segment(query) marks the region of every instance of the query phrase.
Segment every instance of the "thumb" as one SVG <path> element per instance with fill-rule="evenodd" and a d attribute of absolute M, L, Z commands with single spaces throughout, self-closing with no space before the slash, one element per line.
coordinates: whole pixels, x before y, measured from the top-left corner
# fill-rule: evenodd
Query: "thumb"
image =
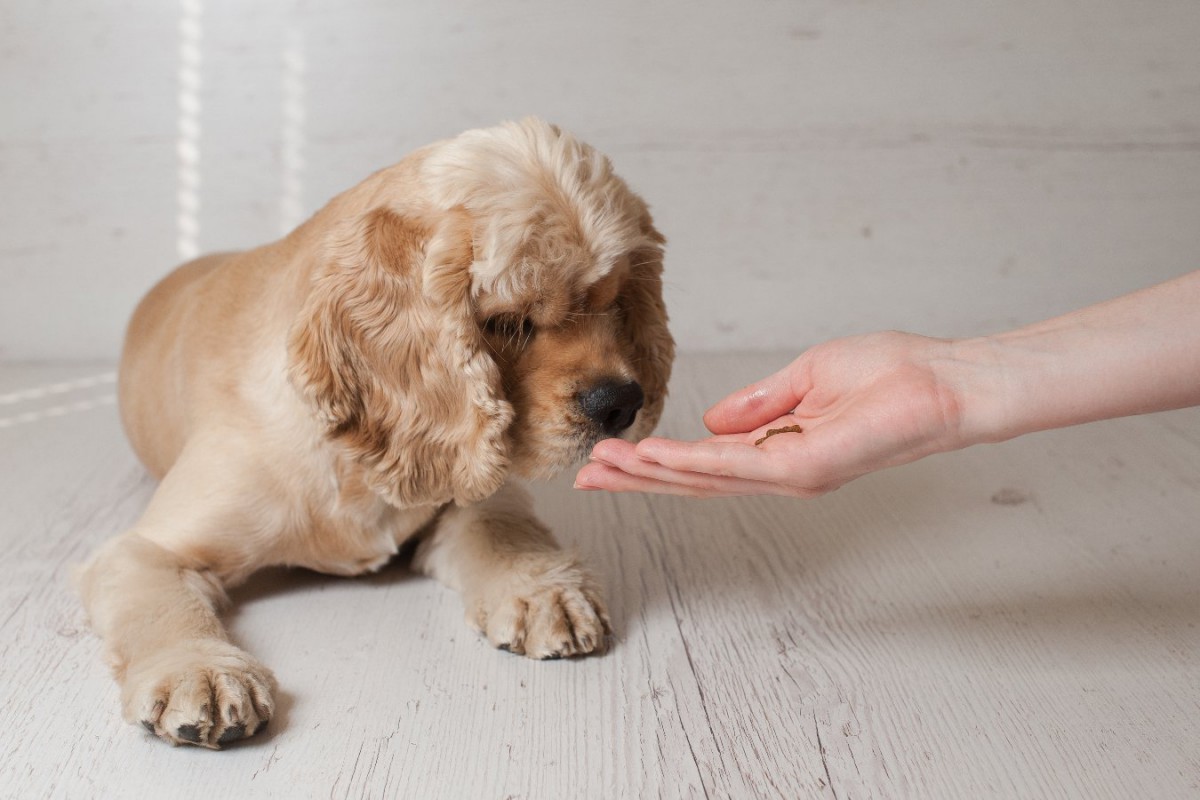
<path fill-rule="evenodd" d="M 794 376 L 797 361 L 774 373 L 729 395 L 710 408 L 704 416 L 704 423 L 711 432 L 718 435 L 751 431 L 794 410 L 802 398 L 804 391 L 797 391 Z"/>

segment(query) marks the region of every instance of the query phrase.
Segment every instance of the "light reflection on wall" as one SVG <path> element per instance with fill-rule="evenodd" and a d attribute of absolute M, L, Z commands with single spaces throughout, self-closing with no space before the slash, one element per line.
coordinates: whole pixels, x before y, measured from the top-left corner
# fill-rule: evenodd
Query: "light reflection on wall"
<path fill-rule="evenodd" d="M 178 125 L 177 252 L 180 260 L 190 260 L 199 254 L 199 244 L 201 105 L 200 101 L 202 56 L 201 52 L 203 0 L 180 0 Z"/>
<path fill-rule="evenodd" d="M 303 198 L 303 161 L 304 128 L 306 117 L 305 92 L 305 57 L 303 32 L 296 24 L 288 26 L 284 41 L 282 58 L 281 171 L 282 177 L 280 215 L 281 234 L 287 234 L 304 219 L 305 209 Z"/>

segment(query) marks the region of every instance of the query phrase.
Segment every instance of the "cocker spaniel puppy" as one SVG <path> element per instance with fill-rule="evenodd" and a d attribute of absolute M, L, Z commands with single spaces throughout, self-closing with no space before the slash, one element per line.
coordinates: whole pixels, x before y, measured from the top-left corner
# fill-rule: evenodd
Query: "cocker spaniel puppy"
<path fill-rule="evenodd" d="M 343 576 L 378 570 L 406 543 L 414 546 L 414 567 L 461 592 L 468 622 L 498 647 L 539 659 L 588 653 L 602 646 L 610 626 L 595 583 L 533 515 L 529 498 L 512 478 L 546 476 L 584 457 L 600 437 L 644 437 L 660 417 L 674 349 L 661 296 L 663 243 L 642 200 L 613 172 L 609 159 L 554 126 L 531 118 L 432 144 L 342 194 L 284 239 L 250 251 L 204 257 L 178 268 L 148 293 L 131 320 L 119 374 L 123 424 L 139 457 L 161 483 L 136 527 L 106 543 L 80 572 L 80 592 L 121 686 L 124 715 L 169 741 L 214 747 L 255 734 L 272 715 L 273 673 L 230 641 L 217 615 L 229 588 L 265 566 L 292 565 Z"/>

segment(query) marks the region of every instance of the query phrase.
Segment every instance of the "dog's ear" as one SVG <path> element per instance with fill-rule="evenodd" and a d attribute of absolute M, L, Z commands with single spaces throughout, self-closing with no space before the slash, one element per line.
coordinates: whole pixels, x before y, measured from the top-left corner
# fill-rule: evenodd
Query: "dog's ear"
<path fill-rule="evenodd" d="M 649 215 L 646 211 L 640 222 L 646 242 L 629 255 L 631 271 L 618 301 L 627 338 L 633 343 L 635 369 L 645 394 L 645 401 L 635 429 L 635 437 L 640 438 L 649 434 L 660 417 L 665 400 L 674 357 L 674 341 L 667 326 L 668 318 L 662 295 L 662 277 L 665 239 L 653 225 Z"/>
<path fill-rule="evenodd" d="M 470 217 L 459 208 L 428 219 L 412 219 L 380 207 L 335 230 L 325 245 L 306 303 L 289 336 L 290 378 L 328 426 L 328 434 L 367 470 L 369 486 L 394 505 L 407 506 L 448 502 L 473 503 L 493 493 L 503 481 L 508 467 L 507 431 L 514 411 L 501 395 L 501 380 L 472 315 L 469 268 L 473 258 Z"/>

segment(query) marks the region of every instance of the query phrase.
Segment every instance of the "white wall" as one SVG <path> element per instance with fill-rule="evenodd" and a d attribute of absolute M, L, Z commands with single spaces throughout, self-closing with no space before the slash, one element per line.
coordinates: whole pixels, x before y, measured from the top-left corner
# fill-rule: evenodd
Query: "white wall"
<path fill-rule="evenodd" d="M 798 347 L 829 336 L 889 326 L 945 335 L 978 332 L 1038 318 L 1200 267 L 1200 3 L 1190 0 L 1075 2 L 1069 0 L 793 2 L 485 2 L 163 0 L 5 0 L 0 7 L 0 358 L 114 357 L 125 319 L 139 295 L 189 251 L 246 247 L 275 237 L 337 192 L 424 142 L 532 112 L 564 125 L 610 154 L 629 182 L 649 200 L 668 238 L 669 302 L 678 339 L 689 351 Z"/>

